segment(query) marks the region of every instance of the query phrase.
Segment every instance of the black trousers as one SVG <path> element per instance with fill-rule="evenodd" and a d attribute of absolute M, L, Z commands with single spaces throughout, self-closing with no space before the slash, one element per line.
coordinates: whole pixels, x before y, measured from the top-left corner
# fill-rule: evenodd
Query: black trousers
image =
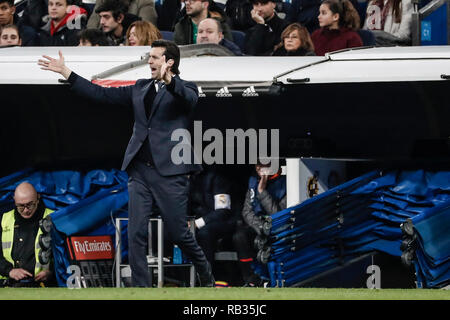
<path fill-rule="evenodd" d="M 189 179 L 187 175 L 181 175 L 165 177 L 160 175 L 154 167 L 138 160 L 134 160 L 127 171 L 129 176 L 128 186 L 129 198 L 129 215 L 128 230 L 129 260 L 131 272 L 132 285 L 138 287 L 149 287 L 151 281 L 146 258 L 148 250 L 148 221 L 157 205 L 163 221 L 170 238 L 192 261 L 197 271 L 202 275 L 208 268 L 208 263 L 204 254 L 188 227 L 187 220 L 189 188 Z"/>
<path fill-rule="evenodd" d="M 217 221 L 212 221 L 210 222 L 200 229 L 197 229 L 196 238 L 199 244 L 203 250 L 209 263 L 212 265 L 214 264 L 214 255 L 217 250 L 218 240 L 233 235 L 235 228 L 235 221 L 230 221 L 219 220 Z"/>

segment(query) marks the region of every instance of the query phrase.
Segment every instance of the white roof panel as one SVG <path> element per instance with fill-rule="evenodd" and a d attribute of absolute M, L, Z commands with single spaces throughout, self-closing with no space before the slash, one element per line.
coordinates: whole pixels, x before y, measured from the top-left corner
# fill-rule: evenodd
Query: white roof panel
<path fill-rule="evenodd" d="M 450 75 L 450 46 L 437 46 L 435 47 L 397 47 L 356 49 L 332 53 L 324 57 L 256 57 L 250 56 L 238 57 L 234 56 L 218 57 L 207 56 L 183 58 L 180 64 L 181 75 L 184 79 L 211 85 L 219 83 L 257 83 L 272 82 L 275 77 L 280 81 L 287 84 L 291 83 L 288 79 L 309 79 L 309 83 L 338 82 L 418 81 L 441 80 L 441 74 Z M 57 84 L 61 76 L 51 72 L 41 70 L 36 61 L 43 55 L 58 57 L 58 47 L 16 47 L 0 49 L 0 84 Z M 106 71 L 131 62 L 142 60 L 151 47 L 63 47 L 62 49 L 68 67 L 87 79 Z M 119 80 L 133 80 L 150 77 L 149 66 L 145 63 L 104 77 L 104 79 Z"/>

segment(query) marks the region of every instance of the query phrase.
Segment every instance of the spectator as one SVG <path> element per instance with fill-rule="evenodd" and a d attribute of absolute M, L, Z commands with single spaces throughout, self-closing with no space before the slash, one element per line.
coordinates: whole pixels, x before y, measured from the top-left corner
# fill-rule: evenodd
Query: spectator
<path fill-rule="evenodd" d="M 275 48 L 275 50 L 272 55 L 275 56 L 314 56 L 314 46 L 308 31 L 306 28 L 298 23 L 293 23 L 286 28 L 281 35 L 281 41 Z"/>
<path fill-rule="evenodd" d="M 197 44 L 208 43 L 212 43 L 220 45 L 226 48 L 236 55 L 239 56 L 243 55 L 239 47 L 234 43 L 224 38 L 222 29 L 221 24 L 217 19 L 211 18 L 206 18 L 199 23 L 198 27 Z"/>
<path fill-rule="evenodd" d="M 297 22 L 304 26 L 308 29 L 309 33 L 312 34 L 315 30 L 319 28 L 319 25 L 317 17 L 319 14 L 319 10 L 322 0 L 292 0 L 291 5 L 287 14 L 286 19 L 291 23 Z M 355 8 L 356 10 L 358 4 L 358 0 L 350 0 Z"/>
<path fill-rule="evenodd" d="M 233 242 L 238 254 L 239 264 L 244 282 L 244 286 L 251 287 L 262 286 L 262 281 L 252 268 L 252 263 L 256 257 L 256 253 L 253 244 L 256 236 L 262 234 L 262 229 L 265 217 L 273 214 L 286 208 L 286 178 L 280 174 L 280 171 L 274 175 L 268 176 L 268 165 L 256 164 L 256 170 L 257 176 L 250 177 L 248 187 L 242 212 L 242 217 L 244 221 L 243 225 L 239 225 L 233 237 Z"/>
<path fill-rule="evenodd" d="M 16 8 L 14 5 L 14 0 L 0 0 L 0 29 L 8 25 L 16 25 L 21 39 L 22 45 L 27 46 L 32 46 L 37 44 L 37 32 L 32 28 L 23 24 L 16 13 Z"/>
<path fill-rule="evenodd" d="M 210 11 L 212 0 L 185 0 L 186 6 L 186 13 L 175 26 L 174 31 L 174 42 L 179 45 L 196 44 L 197 42 L 197 36 L 198 24 L 204 19 L 211 17 L 219 19 L 223 30 L 224 38 L 231 41 L 233 40 L 230 26 L 226 22 L 226 18 L 219 13 L 217 8 L 213 9 L 216 11 Z"/>
<path fill-rule="evenodd" d="M 175 25 L 185 14 L 185 2 L 181 0 L 164 0 L 158 12 L 158 23 L 157 25 L 160 30 L 169 31 L 173 31 Z"/>
<path fill-rule="evenodd" d="M 20 36 L 18 27 L 16 25 L 10 24 L 12 25 L 7 25 L 2 28 L 0 34 L 0 47 L 7 46 L 21 46 L 22 41 Z"/>
<path fill-rule="evenodd" d="M 41 29 L 39 37 L 39 42 L 41 46 L 77 46 L 79 42 L 78 37 L 78 33 L 85 28 L 87 16 L 86 10 L 74 5 L 69 5 L 68 0 L 49 0 L 48 5 L 48 10 L 49 14 L 44 18 L 47 22 Z"/>
<path fill-rule="evenodd" d="M 108 40 L 106 36 L 101 30 L 95 29 L 85 29 L 80 33 L 79 40 L 79 46 L 109 46 L 109 44 Z"/>
<path fill-rule="evenodd" d="M 39 31 L 44 24 L 43 19 L 48 13 L 48 0 L 27 0 L 27 4 L 22 15 L 21 20 L 24 24 L 33 28 L 34 30 Z"/>
<path fill-rule="evenodd" d="M 232 197 L 233 187 L 232 183 L 220 170 L 213 167 L 207 167 L 202 172 L 191 177 L 190 200 L 190 207 L 191 215 L 195 217 L 196 238 L 211 265 L 214 265 L 214 255 L 217 250 L 218 240 L 234 234 L 236 223 L 236 218 L 233 213 L 234 206 L 231 201 L 235 201 Z M 213 267 L 213 275 L 215 276 Z"/>
<path fill-rule="evenodd" d="M 158 16 L 155 7 L 155 0 L 120 0 L 124 2 L 125 12 L 134 16 L 138 16 L 142 20 L 151 22 L 155 25 L 157 24 Z M 100 17 L 97 10 L 98 8 L 103 6 L 103 4 L 108 0 L 97 0 L 93 12 L 90 17 L 87 24 L 87 28 L 100 28 Z"/>
<path fill-rule="evenodd" d="M 100 24 L 102 31 L 106 34 L 109 41 L 111 45 L 124 45 L 126 41 L 126 32 L 129 26 L 135 21 L 141 20 L 140 18 L 134 15 L 130 14 L 126 12 L 126 7 L 121 0 L 105 0 L 101 6 L 97 7 L 96 12 L 100 17 Z"/>
<path fill-rule="evenodd" d="M 287 25 L 287 22 L 279 17 L 275 12 L 276 2 L 278 0 L 252 0 L 253 6 L 251 13 L 253 19 L 256 23 L 256 25 L 249 29 L 246 33 L 245 48 L 244 53 L 249 55 L 266 56 L 271 55 L 275 47 L 281 40 L 281 34 Z"/>
<path fill-rule="evenodd" d="M 353 31 L 359 29 L 360 23 L 359 15 L 349 0 L 324 0 L 320 7 L 320 12 L 318 17 L 320 28 L 312 33 L 312 38 L 314 45 L 316 54 L 320 56 L 325 55 L 325 53 L 347 48 L 363 46 L 363 42 L 357 32 Z"/>
<path fill-rule="evenodd" d="M 227 0 L 225 6 L 225 11 L 230 21 L 230 25 L 233 30 L 239 30 L 245 32 L 250 28 L 255 25 L 255 21 L 252 19 L 251 12 L 253 8 L 252 3 L 248 0 Z"/>
<path fill-rule="evenodd" d="M 411 27 L 412 21 L 413 5 L 411 0 L 373 0 L 368 3 L 366 14 L 366 17 L 363 28 L 370 30 L 374 33 L 377 45 L 411 45 Z"/>
<path fill-rule="evenodd" d="M 155 25 L 150 22 L 146 21 L 134 21 L 130 26 L 127 31 L 126 36 L 126 46 L 150 46 L 156 40 L 162 39 L 161 33 Z"/>
<path fill-rule="evenodd" d="M 5 285 L 14 287 L 33 286 L 38 287 L 41 282 L 48 284 L 53 280 L 52 263 L 48 255 L 50 250 L 50 233 L 43 231 L 40 227 L 40 221 L 46 218 L 53 211 L 45 208 L 44 204 L 40 199 L 39 195 L 31 184 L 25 182 L 18 185 L 14 193 L 15 209 L 3 214 L 1 218 L 0 238 L 2 242 L 0 260 L 0 277 Z"/>

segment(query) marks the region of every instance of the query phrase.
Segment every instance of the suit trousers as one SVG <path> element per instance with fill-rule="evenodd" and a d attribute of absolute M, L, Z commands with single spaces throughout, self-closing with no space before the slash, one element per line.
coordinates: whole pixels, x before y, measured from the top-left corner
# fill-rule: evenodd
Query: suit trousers
<path fill-rule="evenodd" d="M 153 165 L 134 159 L 127 170 L 129 177 L 128 185 L 129 199 L 129 217 L 128 228 L 129 260 L 131 271 L 132 285 L 136 287 L 150 287 L 151 280 L 146 257 L 148 252 L 148 222 L 156 206 L 158 207 L 166 230 L 171 240 L 180 247 L 184 254 L 190 258 L 197 271 L 201 274 L 208 270 L 208 263 L 204 254 L 188 227 L 187 221 L 189 188 L 189 175 L 161 176 Z"/>

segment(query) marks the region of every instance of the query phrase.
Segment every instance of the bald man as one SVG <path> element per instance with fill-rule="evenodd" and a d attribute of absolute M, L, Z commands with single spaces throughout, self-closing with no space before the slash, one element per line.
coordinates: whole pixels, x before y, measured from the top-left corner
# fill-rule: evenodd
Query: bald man
<path fill-rule="evenodd" d="M 31 286 L 39 286 L 48 282 L 52 278 L 52 274 L 48 256 L 50 239 L 49 238 L 50 234 L 40 229 L 39 222 L 50 214 L 52 210 L 46 209 L 33 185 L 27 182 L 23 182 L 16 187 L 14 194 L 15 209 L 3 214 L 1 218 L 1 223 L 0 238 L 2 242 L 0 260 L 0 279 L 8 286 L 16 287 Z"/>
<path fill-rule="evenodd" d="M 224 38 L 221 22 L 214 18 L 207 18 L 200 21 L 198 25 L 197 38 L 197 44 L 212 43 L 220 45 L 228 49 L 236 55 L 238 56 L 242 55 L 240 48 L 233 42 Z"/>

